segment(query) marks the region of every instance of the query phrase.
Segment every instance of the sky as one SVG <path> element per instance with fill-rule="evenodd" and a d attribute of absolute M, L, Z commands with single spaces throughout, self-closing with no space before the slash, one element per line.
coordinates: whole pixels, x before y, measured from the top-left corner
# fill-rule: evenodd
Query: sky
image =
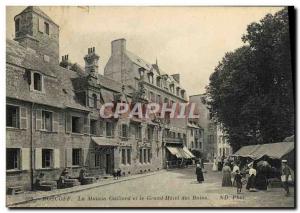
<path fill-rule="evenodd" d="M 54 22 L 60 26 L 60 56 L 68 54 L 70 62 L 76 62 L 84 66 L 84 57 L 87 53 L 89 47 L 95 47 L 96 53 L 100 56 L 99 67 L 99 72 L 103 74 L 104 67 L 110 57 L 111 49 L 111 41 L 120 38 L 126 38 L 127 49 L 150 63 L 155 63 L 156 59 L 160 68 L 165 72 L 169 74 L 179 73 L 182 87 L 186 89 L 188 95 L 203 94 L 209 82 L 209 77 L 227 51 L 231 51 L 243 45 L 241 39 L 242 35 L 246 33 L 247 25 L 260 20 L 268 13 L 274 13 L 282 9 L 281 7 L 98 7 L 40 7 Z M 6 11 L 6 36 L 9 40 L 14 38 L 14 16 L 21 12 L 26 7 L 22 6 L 7 6 Z"/>

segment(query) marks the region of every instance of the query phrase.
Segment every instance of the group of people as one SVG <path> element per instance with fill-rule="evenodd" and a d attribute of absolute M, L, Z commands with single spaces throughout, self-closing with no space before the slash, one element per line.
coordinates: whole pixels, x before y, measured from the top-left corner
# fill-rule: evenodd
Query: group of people
<path fill-rule="evenodd" d="M 262 166 L 260 167 L 255 166 L 253 161 L 244 165 L 242 169 L 240 169 L 239 162 L 228 159 L 224 161 L 222 167 L 222 187 L 231 187 L 233 186 L 237 188 L 237 193 L 241 193 L 244 184 L 246 184 L 246 189 L 249 191 L 263 190 L 267 190 L 268 182 L 268 177 L 270 176 L 271 168 Z M 283 188 L 285 189 L 287 195 L 289 195 L 289 181 L 291 181 L 291 171 L 287 164 L 287 160 L 282 160 L 281 179 Z M 213 164 L 212 171 L 218 171 L 220 166 L 219 165 L 219 161 L 215 159 Z"/>

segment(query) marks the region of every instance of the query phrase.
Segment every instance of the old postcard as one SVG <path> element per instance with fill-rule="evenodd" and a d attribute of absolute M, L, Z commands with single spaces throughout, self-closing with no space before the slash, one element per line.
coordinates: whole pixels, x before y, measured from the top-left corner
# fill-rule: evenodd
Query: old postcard
<path fill-rule="evenodd" d="M 258 208 L 295 208 L 295 183 L 295 68 L 294 7 L 169 7 L 58 6 L 6 6 L 6 205 L 10 208 L 42 207 L 47 208 L 55 207 L 64 208 L 70 207 L 103 208 L 111 207 L 168 208 L 184 207 L 191 208 L 237 208 L 241 207 Z"/>

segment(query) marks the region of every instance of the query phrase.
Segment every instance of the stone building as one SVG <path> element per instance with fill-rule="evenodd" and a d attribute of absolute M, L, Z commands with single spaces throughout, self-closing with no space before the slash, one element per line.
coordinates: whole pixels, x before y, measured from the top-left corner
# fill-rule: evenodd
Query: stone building
<path fill-rule="evenodd" d="M 225 158 L 231 155 L 232 153 L 232 149 L 229 143 L 228 142 L 226 137 L 223 131 L 221 126 L 219 124 L 217 127 L 217 156 L 220 160 L 224 155 Z"/>
<path fill-rule="evenodd" d="M 185 89 L 180 84 L 180 74 L 169 75 L 160 68 L 157 62 L 152 64 L 126 49 L 126 39 L 118 39 L 111 42 L 111 55 L 104 69 L 104 76 L 120 82 L 128 87 L 137 90 L 143 89 L 145 96 L 145 100 L 150 103 L 156 103 L 160 104 L 165 103 L 169 103 L 171 107 L 173 103 L 180 104 L 187 104 L 187 97 Z M 177 118 L 167 117 L 162 120 L 158 118 L 153 120 L 157 121 L 158 129 L 161 130 L 162 143 L 160 147 L 162 147 L 162 154 L 163 168 L 167 167 L 167 164 L 172 164 L 177 163 L 176 159 L 188 157 L 190 153 L 189 152 L 187 157 L 182 150 L 185 147 L 187 135 L 187 118 Z M 184 151 L 188 152 L 186 147 Z"/>
<path fill-rule="evenodd" d="M 199 117 L 198 122 L 199 126 L 203 128 L 203 154 L 205 159 L 211 161 L 217 154 L 217 127 L 215 123 L 214 123 L 207 107 L 203 102 L 202 100 L 204 96 L 204 95 L 199 94 L 201 95 L 194 95 L 189 97 L 190 104 L 191 103 L 195 103 L 197 107 L 197 111 L 199 112 Z"/>
<path fill-rule="evenodd" d="M 115 104 L 119 103 L 148 102 L 174 102 L 187 103 L 186 91 L 181 87 L 179 74 L 168 75 L 161 70 L 157 64 L 150 64 L 126 50 L 126 42 L 123 38 L 112 42 L 112 54 L 104 69 L 104 75 L 98 74 L 98 67 L 101 60 L 94 47 L 89 48 L 84 58 L 85 62 L 84 69 L 76 63 L 72 63 L 66 54 L 59 63 L 59 27 L 53 20 L 37 7 L 29 6 L 15 17 L 15 40 L 6 40 L 6 125 L 7 187 L 18 185 L 23 186 L 26 190 L 32 188 L 37 176 L 41 173 L 45 174 L 46 179 L 57 180 L 63 169 L 69 168 L 71 175 L 76 177 L 82 168 L 86 168 L 90 174 L 100 176 L 110 175 L 114 169 L 120 168 L 125 175 L 159 170 L 166 167 L 170 157 L 189 158 L 193 156 L 188 152 L 182 152 L 186 138 L 186 119 L 155 119 L 142 120 L 134 117 L 102 118 L 99 113 L 102 105 L 111 102 Z"/>

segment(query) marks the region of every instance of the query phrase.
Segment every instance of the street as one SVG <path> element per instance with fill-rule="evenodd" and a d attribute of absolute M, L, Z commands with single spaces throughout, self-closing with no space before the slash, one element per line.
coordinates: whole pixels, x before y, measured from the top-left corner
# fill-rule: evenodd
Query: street
<path fill-rule="evenodd" d="M 282 188 L 272 188 L 267 191 L 251 192 L 246 191 L 244 186 L 241 194 L 236 194 L 236 188 L 232 187 L 221 187 L 222 177 L 220 172 L 212 172 L 209 166 L 206 173 L 204 174 L 205 182 L 201 184 L 196 182 L 195 171 L 195 167 L 184 169 L 178 169 L 170 171 L 159 172 L 153 175 L 95 188 L 73 193 L 33 201 L 13 207 L 293 207 L 294 203 L 294 191 L 292 188 L 290 197 L 284 197 L 284 192 Z"/>

